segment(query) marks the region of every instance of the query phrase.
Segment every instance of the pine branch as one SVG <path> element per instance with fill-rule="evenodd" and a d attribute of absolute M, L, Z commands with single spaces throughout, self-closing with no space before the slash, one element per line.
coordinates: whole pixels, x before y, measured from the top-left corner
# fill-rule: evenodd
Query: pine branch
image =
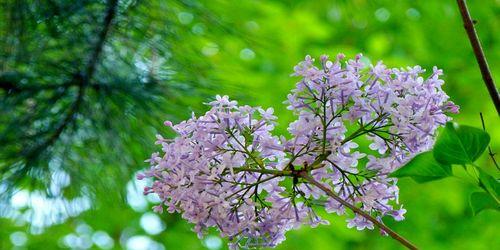
<path fill-rule="evenodd" d="M 97 41 L 94 47 L 93 53 L 91 54 L 90 59 L 87 65 L 86 70 L 83 75 L 84 75 L 84 79 L 87 83 L 92 77 L 94 73 L 105 43 L 105 42 L 110 30 L 112 22 L 116 15 L 118 4 L 118 0 L 108 0 L 108 8 L 106 12 L 106 15 L 103 22 L 103 28 L 100 33 Z"/>
<path fill-rule="evenodd" d="M 52 135 L 45 141 L 27 152 L 27 158 L 31 158 L 36 157 L 39 153 L 55 143 L 68 126 L 74 122 L 84 98 L 86 89 L 90 84 L 90 80 L 92 79 L 101 54 L 113 20 L 116 15 L 117 10 L 118 0 L 108 0 L 108 7 L 106 11 L 106 15 L 103 22 L 103 28 L 100 33 L 84 72 L 79 75 L 75 75 L 71 83 L 77 83 L 78 87 L 78 91 L 77 96 L 62 121 L 57 127 Z"/>
<path fill-rule="evenodd" d="M 28 84 L 24 85 L 20 83 L 20 82 L 13 79 L 9 79 L 5 77 L 0 76 L 0 89 L 2 89 L 8 93 L 31 92 L 37 92 L 45 90 L 50 90 L 62 88 L 67 87 L 74 85 L 78 85 L 78 83 L 71 81 L 61 84 L 44 84 L 30 85 Z"/>

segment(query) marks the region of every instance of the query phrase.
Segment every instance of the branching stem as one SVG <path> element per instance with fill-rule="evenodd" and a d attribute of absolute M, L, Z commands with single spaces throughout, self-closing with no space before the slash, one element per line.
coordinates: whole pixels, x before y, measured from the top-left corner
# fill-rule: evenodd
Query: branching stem
<path fill-rule="evenodd" d="M 318 182 L 308 174 L 305 172 L 301 172 L 301 177 L 308 181 L 311 184 L 317 187 L 323 191 L 328 195 L 344 206 L 347 207 L 355 213 L 358 214 L 371 222 L 376 225 L 382 230 L 386 233 L 409 249 L 418 249 L 418 248 L 402 236 L 397 233 L 385 225 L 380 221 L 353 205 L 344 200 L 331 191 L 329 188 Z"/>
<path fill-rule="evenodd" d="M 333 192 L 327 187 L 317 181 L 309 175 L 308 170 L 315 169 L 323 166 L 319 163 L 315 165 L 313 164 L 307 169 L 303 169 L 298 171 L 284 170 L 259 169 L 240 167 L 232 169 L 236 172 L 243 172 L 241 171 L 254 172 L 264 174 L 268 174 L 272 175 L 272 176 L 258 182 L 255 184 L 259 184 L 279 176 L 285 176 L 300 177 L 306 180 L 311 184 L 317 187 L 323 191 L 338 202 L 351 210 L 355 213 L 360 215 L 377 226 L 383 231 L 409 249 L 419 249 L 409 241 L 385 225 L 383 223 L 357 207 L 349 203 L 341 198 Z M 245 187 L 238 191 L 237 193 L 252 187 Z"/>

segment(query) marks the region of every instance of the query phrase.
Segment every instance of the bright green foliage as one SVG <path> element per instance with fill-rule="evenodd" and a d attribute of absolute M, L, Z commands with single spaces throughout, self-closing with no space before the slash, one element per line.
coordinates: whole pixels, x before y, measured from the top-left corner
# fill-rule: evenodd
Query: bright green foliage
<path fill-rule="evenodd" d="M 472 127 L 449 122 L 439 136 L 436 142 L 433 150 L 436 160 L 445 164 L 471 164 L 484 152 L 490 141 L 490 137 L 487 133 L 480 129 Z"/>
<path fill-rule="evenodd" d="M 495 209 L 500 211 L 500 207 L 497 202 L 492 196 L 485 192 L 475 192 L 471 194 L 470 199 L 470 204 L 473 214 L 475 215 L 484 210 L 485 209 Z"/>
<path fill-rule="evenodd" d="M 475 172 L 475 176 L 471 176 L 477 181 L 479 187 L 486 192 L 475 192 L 470 197 L 470 205 L 474 215 L 485 209 L 500 209 L 500 182 L 483 170 L 472 163 L 480 156 L 481 156 L 487 147 L 490 140 L 490 136 L 482 130 L 473 127 L 460 125 L 449 122 L 446 125 L 441 134 L 438 138 L 432 151 L 426 152 L 416 156 L 416 157 L 391 175 L 395 177 L 410 177 L 419 182 L 423 182 L 435 180 L 450 176 L 452 176 L 451 168 L 450 164 L 458 164 L 463 166 L 466 172 L 469 169 L 464 164 L 471 164 L 470 169 Z"/>
<path fill-rule="evenodd" d="M 477 169 L 479 173 L 479 183 L 480 187 L 481 187 L 487 191 L 496 202 L 497 203 L 497 207 L 500 207 L 500 181 L 496 179 L 487 173 L 483 170 L 479 168 L 477 168 Z"/>
<path fill-rule="evenodd" d="M 409 162 L 403 167 L 394 172 L 391 176 L 396 177 L 410 177 L 416 181 L 421 183 L 435 180 L 444 178 L 452 175 L 451 167 L 452 166 L 440 163 L 434 159 L 432 152 L 425 152 L 418 155 Z"/>

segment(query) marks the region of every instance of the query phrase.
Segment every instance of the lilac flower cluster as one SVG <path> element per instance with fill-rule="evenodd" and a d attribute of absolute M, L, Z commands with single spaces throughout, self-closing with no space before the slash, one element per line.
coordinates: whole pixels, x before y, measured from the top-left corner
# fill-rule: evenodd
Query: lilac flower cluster
<path fill-rule="evenodd" d="M 338 195 L 342 200 L 357 207 L 380 222 L 385 215 L 401 221 L 406 211 L 398 202 L 397 180 L 387 176 L 417 154 L 432 147 L 436 129 L 448 122 L 447 112 L 457 113 L 458 109 L 441 89 L 443 82 L 439 77 L 443 72 L 435 68 L 426 80 L 421 76 L 424 71 L 418 66 L 405 69 L 389 69 L 381 62 L 365 69 L 360 55 L 342 65 L 343 54 L 332 61 L 322 55 L 319 67 L 315 66 L 313 59 L 308 56 L 294 68 L 294 75 L 302 78 L 288 96 L 288 106 L 298 117 L 288 128 L 292 138 L 278 137 L 272 134 L 276 119 L 271 108 L 265 110 L 259 107 L 240 106 L 226 96 L 217 96 L 216 100 L 209 103 L 211 109 L 202 116 L 192 118 L 174 126 L 167 122 L 179 136 L 171 140 L 158 136 L 157 144 L 161 144 L 163 153 L 154 153 L 149 161 L 152 167 L 138 178 L 153 178 L 153 185 L 145 188 L 145 194 L 155 193 L 164 201 L 153 209 L 161 213 L 164 207 L 170 212 L 182 212 L 182 217 L 195 225 L 194 229 L 201 238 L 209 227 L 216 227 L 222 236 L 229 239 L 232 247 L 273 247 L 285 239 L 284 233 L 303 224 L 314 226 L 329 223 L 317 215 L 315 210 L 323 208 L 327 213 L 346 214 L 346 206 L 302 177 L 309 176 Z M 374 229 L 373 223 L 355 212 L 347 221 L 349 227 Z M 362 153 L 360 145 L 367 145 Z"/>

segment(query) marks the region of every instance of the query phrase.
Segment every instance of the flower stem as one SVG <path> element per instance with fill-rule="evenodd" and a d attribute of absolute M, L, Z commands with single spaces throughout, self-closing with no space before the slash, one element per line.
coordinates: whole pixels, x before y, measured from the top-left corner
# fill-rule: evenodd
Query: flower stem
<path fill-rule="evenodd" d="M 362 216 L 376 225 L 382 230 L 388 234 L 394 239 L 398 241 L 403 245 L 409 249 L 415 250 L 419 249 L 409 241 L 385 225 L 381 222 L 374 218 L 372 216 L 353 205 L 344 200 L 331 191 L 330 189 L 318 182 L 308 174 L 305 172 L 301 172 L 301 177 L 305 179 L 310 183 L 314 185 L 323 191 L 329 196 L 336 200 L 338 202 L 352 210 L 353 212 Z"/>
<path fill-rule="evenodd" d="M 269 174 L 277 176 L 292 176 L 292 171 L 284 170 L 263 169 L 250 168 L 246 167 L 245 167 L 234 167 L 233 170 L 235 172 L 252 172 L 264 174 Z"/>

